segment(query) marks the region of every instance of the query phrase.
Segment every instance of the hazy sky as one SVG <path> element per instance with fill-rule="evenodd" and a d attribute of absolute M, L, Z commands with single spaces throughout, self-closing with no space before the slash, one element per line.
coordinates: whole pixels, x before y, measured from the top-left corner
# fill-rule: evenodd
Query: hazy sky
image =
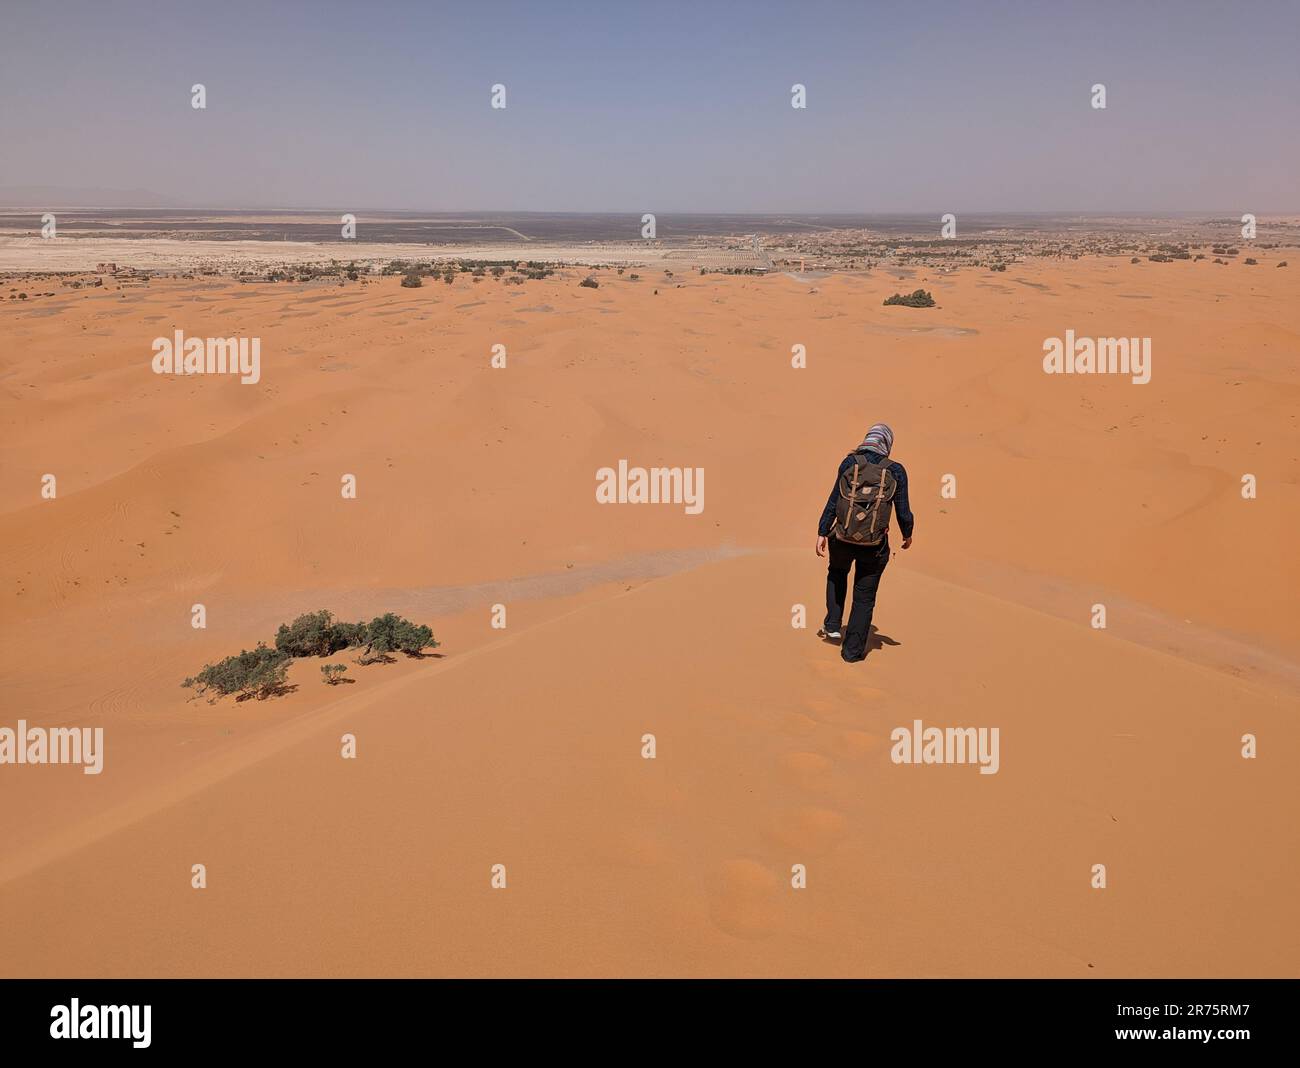
<path fill-rule="evenodd" d="M 1300 208 L 1300 2 L 1023 1 L 1014 3 L 718 2 L 600 0 L 310 3 L 227 0 L 145 3 L 4 0 L 0 8 L 0 189 L 24 186 L 145 189 L 185 205 L 483 210 L 914 212 L 975 211 L 1294 211 Z M 1090 107 L 1090 87 L 1106 84 L 1107 110 Z M 191 108 L 190 86 L 206 85 L 207 109 Z M 807 86 L 807 109 L 791 108 L 791 85 Z M 489 107 L 493 83 L 506 85 L 506 109 Z"/>

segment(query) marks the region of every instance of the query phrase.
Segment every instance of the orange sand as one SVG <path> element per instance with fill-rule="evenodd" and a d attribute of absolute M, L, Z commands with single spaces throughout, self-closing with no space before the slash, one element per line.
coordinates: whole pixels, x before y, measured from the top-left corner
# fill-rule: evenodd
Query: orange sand
<path fill-rule="evenodd" d="M 105 727 L 105 771 L 0 765 L 0 971 L 7 975 L 1297 975 L 1297 726 L 1300 324 L 1294 269 L 1258 266 L 1083 260 L 930 277 L 602 278 L 600 290 L 578 289 L 579 270 L 518 287 L 460 277 L 453 287 L 242 285 L 223 280 L 75 291 L 0 303 L 0 369 L 7 456 L 0 469 L 5 715 L 0 721 Z M 813 555 L 814 524 L 839 460 L 876 419 L 890 421 L 911 479 L 917 543 L 885 571 L 875 623 L 890 641 L 853 668 L 816 640 L 825 565 Z M 205 662 L 271 637 L 277 623 L 324 606 L 350 619 L 394 609 L 434 626 L 443 657 L 358 669 L 354 686 L 323 687 L 316 662 L 294 662 L 292 695 L 263 702 L 192 701 L 178 683 Z M 150 342 L 178 328 L 191 336 L 260 336 L 262 381 L 153 375 Z M 1153 381 L 1043 375 L 1042 342 L 1065 333 L 1152 337 Z M 896 766 L 889 759 L 891 729 L 912 723 L 1001 728 L 1001 769 Z M 706 510 L 595 504 L 595 470 L 619 462 L 705 468 Z M 882 308 L 882 297 L 923 284 L 938 309 Z M 339 759 L 343 732 L 357 735 L 359 759 Z M 508 604 L 508 629 L 489 628 L 495 602 Z M 58 476 L 58 499 L 39 499 L 43 474 Z M 358 499 L 340 498 L 342 474 L 358 476 Z M 190 889 L 193 863 L 207 865 L 208 889 Z M 807 865 L 807 890 L 791 889 L 791 864 Z M 790 627 L 793 604 L 808 605 L 808 630 Z M 1088 626 L 1096 602 L 1107 604 L 1108 630 Z M 1259 759 L 1241 759 L 1245 732 L 1259 737 Z M 491 889 L 491 865 L 506 865 L 508 889 Z M 1246 472 L 1259 478 L 1258 500 L 1239 495 Z M 1108 866 L 1108 889 L 1089 888 L 1096 863 Z M 196 602 L 207 605 L 207 630 L 188 625 Z M 789 367 L 793 344 L 807 346 L 808 368 Z M 943 475 L 957 476 L 958 498 L 940 499 Z M 496 343 L 507 346 L 507 370 L 488 366 Z M 657 759 L 641 759 L 643 734 L 657 736 Z"/>

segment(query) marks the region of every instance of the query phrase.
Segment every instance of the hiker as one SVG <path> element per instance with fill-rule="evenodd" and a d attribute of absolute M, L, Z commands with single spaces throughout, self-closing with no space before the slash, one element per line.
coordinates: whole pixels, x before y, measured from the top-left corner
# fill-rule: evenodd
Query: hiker
<path fill-rule="evenodd" d="M 820 519 L 816 547 L 818 557 L 829 554 L 826 594 L 827 612 L 819 637 L 830 640 L 842 639 L 841 658 L 850 663 L 865 659 L 879 581 L 890 556 L 888 530 L 891 508 L 896 513 L 903 538 L 901 546 L 905 551 L 911 546 L 914 518 L 909 506 L 906 471 L 900 463 L 889 460 L 894 434 L 889 426 L 880 422 L 871 427 L 860 446 L 840 464 L 838 475 Z M 853 599 L 847 629 L 841 633 L 850 565 L 855 565 Z"/>

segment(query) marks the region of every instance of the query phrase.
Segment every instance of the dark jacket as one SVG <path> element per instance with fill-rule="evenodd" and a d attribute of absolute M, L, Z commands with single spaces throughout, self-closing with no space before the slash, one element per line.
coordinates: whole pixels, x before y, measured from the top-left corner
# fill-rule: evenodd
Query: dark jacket
<path fill-rule="evenodd" d="M 887 466 L 896 483 L 893 505 L 899 528 L 904 538 L 911 538 L 913 530 L 914 517 L 909 504 L 906 469 L 899 463 L 891 460 Z M 840 465 L 834 484 L 819 522 L 818 536 L 829 537 L 835 518 L 836 507 L 839 497 L 839 481 L 841 476 L 852 467 L 854 454 L 849 454 Z M 866 452 L 870 450 L 861 449 L 856 451 Z M 880 456 L 873 452 L 872 456 Z"/>

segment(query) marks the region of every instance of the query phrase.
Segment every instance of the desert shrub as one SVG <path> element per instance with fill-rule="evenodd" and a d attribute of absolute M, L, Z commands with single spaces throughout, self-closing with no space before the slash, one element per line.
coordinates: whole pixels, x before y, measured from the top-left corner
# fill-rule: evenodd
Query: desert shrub
<path fill-rule="evenodd" d="M 211 690 L 220 695 L 239 694 L 241 698 L 255 697 L 264 698 L 280 691 L 285 688 L 289 658 L 287 654 L 259 643 L 253 651 L 244 650 L 217 663 L 206 665 L 195 677 L 184 679 L 183 687 L 196 687 L 201 696 Z"/>
<path fill-rule="evenodd" d="M 387 613 L 372 620 L 366 630 L 367 647 L 365 652 L 367 656 L 374 652 L 382 655 L 392 652 L 402 652 L 410 656 L 417 656 L 423 649 L 438 646 L 428 626 L 417 625 L 393 613 Z"/>
<path fill-rule="evenodd" d="M 1244 265 L 1257 265 L 1257 260 L 1248 256 L 1244 261 Z"/>
<path fill-rule="evenodd" d="M 1276 266 L 1280 268 L 1289 266 L 1286 260 L 1279 262 Z"/>
<path fill-rule="evenodd" d="M 917 308 L 933 307 L 935 302 L 931 294 L 923 289 L 918 289 L 912 293 L 908 295 L 896 294 L 884 300 L 883 305 L 898 305 Z"/>
<path fill-rule="evenodd" d="M 579 283 L 580 287 L 590 288 L 595 289 L 599 287 L 599 284 L 594 277 L 589 275 Z"/>
<path fill-rule="evenodd" d="M 422 278 L 416 274 L 412 273 L 403 276 L 400 285 L 405 288 L 418 288 L 423 286 Z"/>
<path fill-rule="evenodd" d="M 367 625 L 362 622 L 355 623 L 335 622 L 330 629 L 331 645 L 333 652 L 345 648 L 360 646 L 366 642 Z"/>
<path fill-rule="evenodd" d="M 329 685 L 336 685 L 342 681 L 342 676 L 347 670 L 346 665 L 336 664 L 321 665 L 322 681 Z"/>
<path fill-rule="evenodd" d="M 501 266 L 495 266 L 491 268 L 491 272 L 494 277 L 498 278 L 502 277 L 505 271 L 505 268 Z"/>
<path fill-rule="evenodd" d="M 289 657 L 327 656 L 346 648 L 357 646 L 366 642 L 366 624 L 335 621 L 328 610 L 300 615 L 291 624 L 282 624 L 278 629 L 275 639 L 276 649 Z"/>
<path fill-rule="evenodd" d="M 289 624 L 280 624 L 275 637 L 275 648 L 288 657 L 328 656 L 332 651 L 332 614 L 326 610 L 299 616 Z"/>
<path fill-rule="evenodd" d="M 443 273 L 443 281 L 449 285 L 453 284 L 455 276 L 455 270 L 449 269 Z"/>
<path fill-rule="evenodd" d="M 1135 256 L 1130 259 L 1130 264 L 1136 264 L 1140 262 L 1140 258 Z"/>

